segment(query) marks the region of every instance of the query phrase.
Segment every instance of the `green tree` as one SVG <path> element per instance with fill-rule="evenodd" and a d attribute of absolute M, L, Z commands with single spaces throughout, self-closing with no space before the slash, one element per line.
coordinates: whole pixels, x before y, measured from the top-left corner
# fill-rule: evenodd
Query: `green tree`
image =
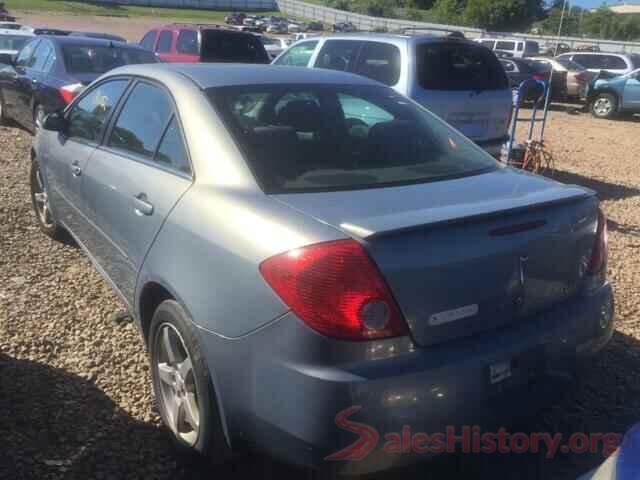
<path fill-rule="evenodd" d="M 538 18 L 543 12 L 543 4 L 542 0 L 468 0 L 463 16 L 465 23 L 480 28 L 496 31 L 516 31 L 529 28 L 534 20 Z"/>
<path fill-rule="evenodd" d="M 460 25 L 463 21 L 463 17 L 464 5 L 463 0 L 436 0 L 432 9 L 433 17 L 439 22 L 454 25 Z"/>

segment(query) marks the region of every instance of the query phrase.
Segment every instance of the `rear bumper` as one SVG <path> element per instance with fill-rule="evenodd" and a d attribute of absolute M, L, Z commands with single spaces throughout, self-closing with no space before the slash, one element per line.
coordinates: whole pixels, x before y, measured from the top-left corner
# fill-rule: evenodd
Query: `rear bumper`
<path fill-rule="evenodd" d="M 428 348 L 416 349 L 408 338 L 359 343 L 341 342 L 325 338 L 312 332 L 290 313 L 261 330 L 241 339 L 225 340 L 201 331 L 201 337 L 220 397 L 230 438 L 246 440 L 287 462 L 319 468 L 328 468 L 351 474 L 375 471 L 424 460 L 428 455 L 413 453 L 389 453 L 384 450 L 385 434 L 410 430 L 429 434 L 445 432 L 447 428 L 480 425 L 492 432 L 518 418 L 531 416 L 540 408 L 553 402 L 574 380 L 579 361 L 596 353 L 610 340 L 613 329 L 613 297 L 611 287 L 607 285 L 594 292 L 577 298 L 520 325 Z M 365 425 L 380 435 L 370 452 L 358 461 L 325 461 L 326 457 L 352 444 L 358 439 L 358 435 L 336 425 L 336 415 L 352 407 L 359 409 L 347 418 Z M 511 366 L 511 377 L 495 385 L 489 381 L 489 366 L 505 362 Z"/>

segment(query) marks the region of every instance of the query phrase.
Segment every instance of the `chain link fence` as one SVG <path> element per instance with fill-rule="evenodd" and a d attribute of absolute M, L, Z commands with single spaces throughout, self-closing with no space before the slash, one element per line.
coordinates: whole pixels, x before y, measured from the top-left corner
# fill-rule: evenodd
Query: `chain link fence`
<path fill-rule="evenodd" d="M 269 11 L 277 9 L 277 4 L 275 0 L 100 0 L 100 3 L 107 4 L 130 5 L 156 7 L 185 8 L 200 9 L 223 10 L 252 11 Z"/>

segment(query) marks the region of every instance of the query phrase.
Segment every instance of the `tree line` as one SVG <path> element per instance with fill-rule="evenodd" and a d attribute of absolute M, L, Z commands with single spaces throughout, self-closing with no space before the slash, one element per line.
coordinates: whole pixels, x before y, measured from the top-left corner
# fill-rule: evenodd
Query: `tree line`
<path fill-rule="evenodd" d="M 404 19 L 473 27 L 499 32 L 530 32 L 551 35 L 557 35 L 562 13 L 563 0 L 554 0 L 550 3 L 540 0 L 321 0 L 325 5 L 335 8 L 373 16 Z M 617 14 L 603 6 L 593 12 L 574 5 L 565 11 L 561 35 L 630 41 L 640 39 L 640 14 Z"/>

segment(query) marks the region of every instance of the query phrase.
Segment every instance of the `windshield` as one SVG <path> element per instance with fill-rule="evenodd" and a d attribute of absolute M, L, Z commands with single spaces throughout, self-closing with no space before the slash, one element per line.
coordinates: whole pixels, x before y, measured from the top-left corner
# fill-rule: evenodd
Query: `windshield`
<path fill-rule="evenodd" d="M 10 50 L 17 51 L 21 49 L 25 45 L 27 41 L 31 40 L 32 37 L 27 36 L 7 35 L 0 35 L 0 50 Z"/>
<path fill-rule="evenodd" d="M 497 162 L 478 147 L 426 110 L 388 88 L 381 86 L 343 85 L 259 85 L 255 86 L 212 88 L 207 93 L 235 137 L 261 187 L 268 193 L 346 190 L 425 182 L 470 175 L 497 168 Z"/>
<path fill-rule="evenodd" d="M 122 48 L 121 46 L 71 45 L 64 45 L 62 48 L 66 67 L 68 72 L 79 73 L 103 73 L 120 66 L 131 64 L 157 63 L 157 59 L 153 53 L 139 48 Z"/>
<path fill-rule="evenodd" d="M 483 46 L 464 43 L 455 43 L 431 42 L 418 45 L 416 49 L 418 81 L 422 88 L 430 90 L 467 91 L 494 90 L 508 89 L 508 81 L 503 69 L 495 55 L 489 50 Z"/>

